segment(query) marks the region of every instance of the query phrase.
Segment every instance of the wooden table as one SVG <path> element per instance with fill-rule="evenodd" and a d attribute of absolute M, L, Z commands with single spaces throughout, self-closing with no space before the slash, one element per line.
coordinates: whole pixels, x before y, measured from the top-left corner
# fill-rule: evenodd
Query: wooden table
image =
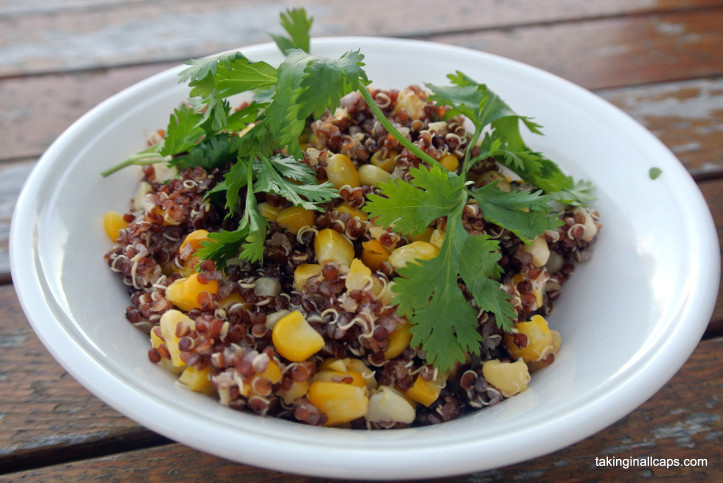
<path fill-rule="evenodd" d="M 292 3 L 284 1 L 162 0 L 0 0 L 0 307 L 0 479 L 19 480 L 193 480 L 197 479 L 287 481 L 292 476 L 233 463 L 179 445 L 147 430 L 113 410 L 85 390 L 54 361 L 36 338 L 19 306 L 9 274 L 7 234 L 13 206 L 24 180 L 40 155 L 66 127 L 96 103 L 139 80 L 192 57 L 267 40 L 266 31 L 278 32 L 278 12 Z M 608 0 L 595 2 L 564 0 L 525 1 L 465 0 L 453 2 L 415 0 L 408 11 L 387 0 L 365 0 L 365 7 L 352 12 L 348 2 L 315 0 L 306 4 L 315 21 L 315 36 L 351 34 L 419 38 L 491 52 L 538 66 L 586 87 L 636 118 L 664 142 L 678 157 L 698 183 L 714 215 L 719 237 L 723 228 L 723 0 Z M 459 476 L 459 481 L 633 479 L 648 477 L 722 480 L 721 451 L 723 404 L 723 299 L 720 295 L 706 334 L 683 368 L 660 392 L 628 416 L 603 431 L 572 446 L 537 459 L 483 473 Z M 630 468 L 596 466 L 596 457 L 642 457 L 667 458 L 707 458 L 707 466 L 664 468 L 653 466 Z"/>

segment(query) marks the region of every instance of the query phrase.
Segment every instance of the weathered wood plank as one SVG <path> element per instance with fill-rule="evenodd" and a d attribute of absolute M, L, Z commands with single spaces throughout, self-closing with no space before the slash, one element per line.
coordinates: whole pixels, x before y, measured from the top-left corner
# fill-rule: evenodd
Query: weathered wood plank
<path fill-rule="evenodd" d="M 634 412 L 603 431 L 572 446 L 533 460 L 500 469 L 436 481 L 511 481 L 537 479 L 548 481 L 575 481 L 606 480 L 629 481 L 653 477 L 689 481 L 693 480 L 720 481 L 723 475 L 719 462 L 723 456 L 720 440 L 723 429 L 723 374 L 718 369 L 723 361 L 723 338 L 702 342 L 683 368 L 661 391 Z M 206 480 L 275 482 L 280 481 L 319 481 L 237 464 L 176 444 L 158 447 L 30 470 L 9 475 L 15 481 L 98 479 L 160 481 L 195 481 Z M 628 467 L 601 465 L 617 457 L 631 465 L 632 459 L 678 459 L 681 466 L 670 467 L 648 464 Z M 685 458 L 705 460 L 706 466 L 682 466 Z"/>
<path fill-rule="evenodd" d="M 3 388 L 0 394 L 0 473 L 20 467 L 40 457 L 58 460 L 59 453 L 64 453 L 66 458 L 74 455 L 83 457 L 100 454 L 109 446 L 121 446 L 131 438 L 136 446 L 139 440 L 146 445 L 163 439 L 141 427 L 110 408 L 82 387 L 55 362 L 34 333 L 23 314 L 12 285 L 2 285 L 0 290 L 0 379 Z"/>
<path fill-rule="evenodd" d="M 82 73 L 70 73 L 19 79 L 0 80 L 0 118 L 4 127 L 0 132 L 1 160 L 39 156 L 70 124 L 101 101 L 138 81 L 174 65 L 167 63 Z M 631 115 L 653 132 L 674 152 L 690 171 L 696 174 L 723 169 L 723 77 L 601 90 L 598 94 Z"/>
<path fill-rule="evenodd" d="M 588 71 L 587 63 L 602 63 L 619 69 L 619 59 L 627 54 L 643 56 L 643 65 L 650 64 L 651 70 L 663 80 L 671 80 L 669 69 L 685 59 L 685 52 L 672 50 L 670 59 L 659 59 L 657 45 L 667 46 L 666 41 L 677 41 L 695 53 L 711 34 L 721 33 L 714 27 L 720 24 L 719 0 L 690 0 L 685 2 L 640 0 L 614 0 L 603 2 L 579 2 L 564 0 L 541 2 L 477 0 L 450 1 L 442 8 L 434 0 L 419 0 L 410 8 L 390 8 L 387 0 L 367 0 L 363 7 L 350 11 L 345 1 L 317 0 L 306 4 L 307 9 L 315 17 L 314 36 L 362 35 L 416 37 L 441 36 L 442 41 L 499 53 L 538 65 L 541 49 L 554 53 L 553 68 L 558 63 L 567 68 L 560 73 L 565 77 L 580 79 L 579 66 Z M 13 76 L 27 73 L 82 69 L 184 59 L 249 44 L 268 41 L 267 31 L 279 32 L 278 15 L 281 10 L 297 4 L 291 0 L 260 1 L 187 0 L 178 2 L 121 2 L 100 7 L 41 10 L 23 15 L 0 15 L 0 76 Z M 594 87 L 620 85 L 605 83 L 606 66 L 582 75 L 583 80 L 598 80 Z M 611 21 L 570 22 L 581 19 L 595 19 L 606 16 Z M 656 13 L 632 18 L 618 18 L 624 14 Z M 687 24 L 688 18 L 708 20 Z M 644 45 L 629 45 L 630 40 Z M 555 27 L 547 24 L 563 22 Z"/>
<path fill-rule="evenodd" d="M 597 91 L 599 95 L 636 119 L 661 140 L 695 176 L 704 176 L 708 173 L 716 173 L 723 170 L 723 77 L 712 79 L 703 79 Z"/>
<path fill-rule="evenodd" d="M 590 89 L 597 89 L 653 83 L 720 75 L 723 71 L 723 58 L 720 54 L 720 47 L 723 43 L 723 8 L 713 10 L 684 12 L 636 17 L 611 18 L 602 20 L 573 22 L 554 25 L 524 27 L 501 30 L 434 36 L 429 38 L 440 42 L 463 46 L 500 55 L 542 68 Z"/>

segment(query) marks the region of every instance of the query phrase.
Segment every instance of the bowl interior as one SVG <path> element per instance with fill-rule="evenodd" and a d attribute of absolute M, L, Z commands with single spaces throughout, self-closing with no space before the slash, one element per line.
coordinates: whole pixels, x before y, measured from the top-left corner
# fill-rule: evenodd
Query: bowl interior
<path fill-rule="evenodd" d="M 145 133 L 164 127 L 171 111 L 187 94 L 187 87 L 176 83 L 177 68 L 157 75 L 106 101 L 70 128 L 48 151 L 29 180 L 14 221 L 13 273 L 25 310 L 46 345 L 71 374 L 118 410 L 152 429 L 191 446 L 235 460 L 276 469 L 329 476 L 394 477 L 424 477 L 480 470 L 540 455 L 586 437 L 627 413 L 661 387 L 690 354 L 710 315 L 714 293 L 700 288 L 708 281 L 718 282 L 705 257 L 716 257 L 717 245 L 710 244 L 710 216 L 695 185 L 670 152 L 632 120 L 593 95 L 560 79 L 515 62 L 467 50 L 417 42 L 350 38 L 315 40 L 312 52 L 333 57 L 360 46 L 366 57 L 366 69 L 375 86 L 392 88 L 427 82 L 444 84 L 446 74 L 459 69 L 501 95 L 517 111 L 543 125 L 544 136 L 524 135 L 531 146 L 557 161 L 570 176 L 594 181 L 603 226 L 591 261 L 578 266 L 548 321 L 562 333 L 562 349 L 554 365 L 534 375 L 529 390 L 501 404 L 460 420 L 433 427 L 385 432 L 356 432 L 311 427 L 239 413 L 178 386 L 173 377 L 147 362 L 148 339 L 124 320 L 124 309 L 129 303 L 124 287 L 102 259 L 109 245 L 100 221 L 106 210 L 125 211 L 139 178 L 132 168 L 103 179 L 98 173 L 144 147 Z M 266 45 L 242 50 L 252 59 L 280 62 L 274 46 Z M 282 456 L 271 456 L 279 439 L 291 448 Z M 651 181 L 648 168 L 661 167 L 664 175 Z M 451 462 L 440 469 L 439 454 Z M 424 454 L 438 455 L 425 463 Z"/>

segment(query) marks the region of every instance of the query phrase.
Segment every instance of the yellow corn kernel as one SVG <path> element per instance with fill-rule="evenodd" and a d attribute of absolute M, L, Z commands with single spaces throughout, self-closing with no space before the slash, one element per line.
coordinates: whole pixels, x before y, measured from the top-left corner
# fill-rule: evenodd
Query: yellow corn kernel
<path fill-rule="evenodd" d="M 378 240 L 381 244 L 381 240 L 384 235 L 390 235 L 393 242 L 390 246 L 382 244 L 383 247 L 390 253 L 395 249 L 398 243 L 399 239 L 399 235 L 392 231 L 388 231 L 385 227 L 378 226 L 372 223 L 368 226 L 368 230 L 373 239 Z"/>
<path fill-rule="evenodd" d="M 554 351 L 552 336 L 547 323 L 543 316 L 537 315 L 533 315 L 529 321 L 523 322 L 519 322 L 515 325 L 518 334 L 523 334 L 526 338 L 527 345 L 521 348 L 515 342 L 515 334 L 504 334 L 504 343 L 512 358 L 517 359 L 522 359 L 526 362 L 530 362 L 542 360 Z"/>
<path fill-rule="evenodd" d="M 123 214 L 116 212 L 112 211 L 104 214 L 103 219 L 103 225 L 105 233 L 112 242 L 116 241 L 119 235 L 120 230 L 128 227 L 128 223 L 123 219 Z"/>
<path fill-rule="evenodd" d="M 389 257 L 389 253 L 379 241 L 375 239 L 362 242 L 363 251 L 361 261 L 372 270 L 377 271 L 381 268 L 381 264 L 387 261 Z"/>
<path fill-rule="evenodd" d="M 397 390 L 388 386 L 381 386 L 378 390 L 371 395 L 369 399 L 369 405 L 367 413 L 365 417 L 368 421 L 390 421 L 411 424 L 414 420 L 416 416 L 416 411 L 415 406 L 411 403 Z"/>
<path fill-rule="evenodd" d="M 536 267 L 541 267 L 546 264 L 550 256 L 550 251 L 546 240 L 543 236 L 538 236 L 533 239 L 531 243 L 523 245 L 521 249 L 524 252 L 529 253 L 532 257 L 532 264 Z"/>
<path fill-rule="evenodd" d="M 437 379 L 429 381 L 418 375 L 412 387 L 404 393 L 409 398 L 428 407 L 437 400 L 443 387 L 443 382 Z"/>
<path fill-rule="evenodd" d="M 200 370 L 190 366 L 183 371 L 178 380 L 193 391 L 205 394 L 212 395 L 216 394 L 216 389 L 210 380 L 210 366 Z"/>
<path fill-rule="evenodd" d="M 426 227 L 424 231 L 420 234 L 416 235 L 407 234 L 406 237 L 410 242 L 417 241 L 422 241 L 431 242 L 432 235 L 435 230 L 430 227 Z"/>
<path fill-rule="evenodd" d="M 364 186 L 375 186 L 379 183 L 388 181 L 390 177 L 390 173 L 380 167 L 373 164 L 363 164 L 358 170 L 360 184 Z"/>
<path fill-rule="evenodd" d="M 408 347 L 413 335 L 409 332 L 410 324 L 405 323 L 398 326 L 389 336 L 389 345 L 385 353 L 385 359 L 389 360 L 397 357 Z"/>
<path fill-rule="evenodd" d="M 442 245 L 446 236 L 446 232 L 438 229 L 434 229 L 429 239 L 429 243 L 430 243 L 440 249 Z"/>
<path fill-rule="evenodd" d="M 476 184 L 481 185 L 485 185 L 497 181 L 496 187 L 504 192 L 511 193 L 511 186 L 509 178 L 503 174 L 498 171 L 486 171 L 476 178 Z"/>
<path fill-rule="evenodd" d="M 393 280 L 387 283 L 377 295 L 382 304 L 387 305 L 391 304 L 392 300 L 395 295 L 393 291 L 393 287 L 395 283 Z"/>
<path fill-rule="evenodd" d="M 361 376 L 370 390 L 376 387 L 376 381 L 374 373 L 362 360 L 355 358 L 348 358 L 340 359 L 328 358 L 323 361 L 318 370 L 319 372 L 326 371 L 330 371 L 340 373 L 353 373 L 361 375 Z"/>
<path fill-rule="evenodd" d="M 439 160 L 440 164 L 444 167 L 449 171 L 456 171 L 459 166 L 459 161 L 455 155 L 451 153 L 444 154 Z"/>
<path fill-rule="evenodd" d="M 160 322 L 161 334 L 170 355 L 173 366 L 178 367 L 185 366 L 185 362 L 181 361 L 178 345 L 179 339 L 176 335 L 177 325 L 182 324 L 192 330 L 195 330 L 195 322 L 185 314 L 177 310 L 173 309 L 165 312 L 161 317 Z M 151 340 L 153 344 L 153 330 Z"/>
<path fill-rule="evenodd" d="M 425 102 L 419 96 L 416 92 L 410 89 L 404 89 L 399 92 L 395 106 L 393 111 L 395 115 L 399 114 L 403 108 L 411 119 L 421 119 L 424 115 L 424 106 Z"/>
<path fill-rule="evenodd" d="M 348 185 L 355 188 L 360 186 L 359 175 L 357 169 L 349 157 L 343 154 L 338 153 L 331 156 L 327 159 L 327 165 L 325 169 L 329 182 L 338 189 L 346 185 Z"/>
<path fill-rule="evenodd" d="M 277 214 L 276 221 L 281 227 L 293 234 L 298 233 L 304 226 L 313 226 L 315 222 L 315 212 L 298 206 L 292 206 L 283 209 Z"/>
<path fill-rule="evenodd" d="M 530 372 L 534 372 L 550 365 L 553 363 L 559 351 L 561 343 L 561 335 L 558 331 L 554 330 L 550 330 L 550 333 L 552 341 L 552 345 L 553 349 L 551 353 L 554 357 L 549 357 L 549 355 L 540 360 L 536 361 L 532 361 L 527 363 Z"/>
<path fill-rule="evenodd" d="M 218 302 L 218 308 L 227 309 L 232 305 L 238 303 L 243 304 L 247 304 L 244 298 L 239 292 L 234 292 L 229 295 L 225 297 Z"/>
<path fill-rule="evenodd" d="M 257 209 L 258 213 L 265 217 L 270 221 L 276 221 L 279 214 L 283 209 L 280 207 L 270 205 L 268 202 L 261 202 L 257 204 Z"/>
<path fill-rule="evenodd" d="M 391 253 L 388 260 L 395 270 L 396 270 L 416 260 L 428 260 L 436 257 L 439 252 L 439 248 L 431 243 L 420 241 L 416 241 L 398 248 Z"/>
<path fill-rule="evenodd" d="M 281 370 L 277 364 L 273 361 L 269 361 L 269 362 L 266 368 L 259 376 L 263 378 L 268 379 L 272 384 L 276 384 L 282 380 L 283 374 Z"/>
<path fill-rule="evenodd" d="M 310 383 L 306 380 L 304 381 L 293 381 L 288 389 L 278 389 L 277 394 L 283 398 L 285 404 L 290 405 L 297 399 L 304 396 L 308 393 L 310 387 Z"/>
<path fill-rule="evenodd" d="M 311 384 L 308 394 L 309 401 L 328 417 L 326 424 L 328 426 L 334 426 L 357 419 L 366 415 L 369 403 L 366 387 L 361 387 L 349 384 L 335 382 L 317 381 Z"/>
<path fill-rule="evenodd" d="M 278 320 L 274 326 L 272 332 L 272 341 L 277 351 L 286 359 L 293 362 L 300 362 L 306 360 L 324 347 L 324 339 L 307 321 L 300 311 L 294 311 Z"/>
<path fill-rule="evenodd" d="M 344 236 L 333 229 L 327 228 L 318 232 L 315 237 L 314 244 L 315 253 L 317 261 L 322 265 L 329 262 L 333 262 L 339 265 L 349 266 L 354 256 L 354 248 L 351 242 Z"/>
<path fill-rule="evenodd" d="M 528 368 L 523 360 L 518 360 L 514 362 L 501 362 L 496 359 L 484 362 L 482 369 L 485 380 L 501 392 L 503 396 L 510 397 L 526 390 L 530 377 Z"/>
<path fill-rule="evenodd" d="M 323 266 L 320 264 L 301 264 L 297 266 L 294 272 L 294 286 L 295 290 L 302 292 L 304 291 L 304 287 L 307 280 L 312 277 L 318 276 L 321 274 Z"/>
<path fill-rule="evenodd" d="M 193 273 L 190 276 L 176 280 L 166 288 L 166 298 L 176 306 L 183 310 L 188 311 L 201 307 L 198 298 L 201 293 L 205 292 L 212 295 L 218 292 L 218 281 L 209 279 L 207 283 L 201 283 L 199 280 L 199 273 Z"/>
<path fill-rule="evenodd" d="M 383 151 L 376 151 L 370 159 L 370 163 L 375 166 L 376 166 L 389 173 L 391 173 L 396 165 L 400 157 L 400 153 L 394 152 L 387 153 L 386 158 Z"/>
<path fill-rule="evenodd" d="M 367 385 L 365 380 L 361 373 L 354 371 L 321 370 L 321 371 L 316 372 L 312 378 L 312 383 L 318 381 L 344 383 L 354 385 L 360 387 L 366 387 Z"/>
<path fill-rule="evenodd" d="M 350 265 L 349 271 L 346 276 L 345 282 L 345 286 L 348 291 L 357 290 L 363 290 L 372 286 L 372 281 L 371 270 L 361 260 L 354 258 Z"/>
<path fill-rule="evenodd" d="M 208 238 L 209 233 L 207 230 L 199 229 L 188 234 L 182 243 L 179 249 L 182 258 L 186 259 L 202 246 L 202 241 L 210 241 L 209 236 Z"/>
<path fill-rule="evenodd" d="M 347 202 L 342 202 L 334 208 L 335 211 L 348 213 L 350 215 L 354 218 L 357 218 L 365 222 L 368 218 L 367 214 L 361 210 L 352 206 Z"/>

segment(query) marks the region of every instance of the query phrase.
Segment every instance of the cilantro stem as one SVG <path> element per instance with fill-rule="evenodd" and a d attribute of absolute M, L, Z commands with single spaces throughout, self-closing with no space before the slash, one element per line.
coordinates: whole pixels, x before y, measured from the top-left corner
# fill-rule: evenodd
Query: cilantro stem
<path fill-rule="evenodd" d="M 130 156 L 120 163 L 102 172 L 101 171 L 101 176 L 106 177 L 126 167 L 133 165 L 145 165 L 154 164 L 159 162 L 170 161 L 170 157 L 166 156 L 162 156 L 157 153 L 153 147 L 134 155 Z M 149 150 L 153 148 L 153 152 Z"/>
<path fill-rule="evenodd" d="M 359 90 L 372 112 L 385 129 L 391 134 L 406 148 L 417 157 L 431 166 L 436 165 L 440 167 L 444 167 L 440 163 L 409 140 L 402 133 L 398 131 L 385 115 L 374 100 L 366 87 L 362 85 Z"/>

